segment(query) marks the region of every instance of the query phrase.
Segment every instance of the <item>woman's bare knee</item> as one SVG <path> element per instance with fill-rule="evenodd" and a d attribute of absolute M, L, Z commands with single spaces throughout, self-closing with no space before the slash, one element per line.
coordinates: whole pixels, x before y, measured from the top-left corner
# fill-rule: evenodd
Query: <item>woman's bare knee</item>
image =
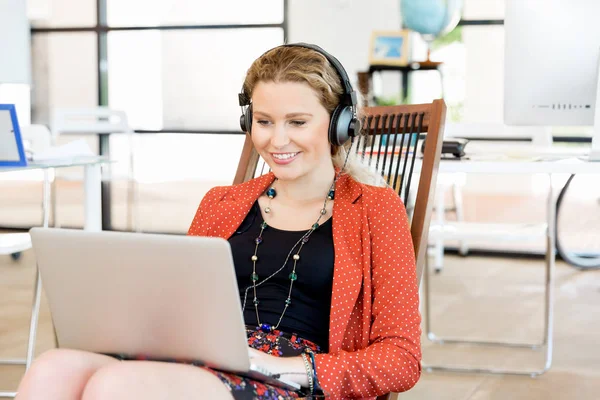
<path fill-rule="evenodd" d="M 126 361 L 118 364 L 109 365 L 98 370 L 89 380 L 84 390 L 82 400 L 92 400 L 109 399 L 114 400 L 138 398 L 149 399 L 176 399 L 203 398 L 216 400 L 221 399 L 233 399 L 229 391 L 221 381 L 211 373 L 201 368 L 187 365 L 168 363 L 141 361 Z"/>
<path fill-rule="evenodd" d="M 31 367 L 24 376 L 19 386 L 17 399 L 22 400 L 43 398 L 47 399 L 75 399 L 80 397 L 87 381 L 95 371 L 111 363 L 115 363 L 118 361 L 110 357 L 87 352 L 65 349 L 52 349 L 40 355 L 33 363 Z"/>

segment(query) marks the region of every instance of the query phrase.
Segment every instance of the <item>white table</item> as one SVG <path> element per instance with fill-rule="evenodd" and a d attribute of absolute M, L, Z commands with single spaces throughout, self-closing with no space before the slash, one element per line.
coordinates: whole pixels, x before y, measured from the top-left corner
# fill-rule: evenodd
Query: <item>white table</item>
<path fill-rule="evenodd" d="M 523 147 L 512 156 L 496 153 L 476 153 L 464 160 L 440 160 L 439 174 L 446 174 L 546 174 L 550 176 L 554 174 L 600 174 L 600 162 L 588 162 L 580 159 L 582 151 L 576 149 L 570 150 L 570 154 L 564 156 L 556 151 L 527 155 L 527 147 Z M 444 212 L 438 212 L 430 230 L 430 240 L 440 242 L 450 239 L 466 240 L 481 239 L 483 235 L 494 240 L 513 241 L 534 240 L 544 237 L 546 228 L 552 225 L 542 224 L 535 226 L 528 224 L 485 224 L 454 222 L 445 221 Z M 442 179 L 438 184 L 436 198 L 436 210 L 443 210 L 446 193 L 452 186 L 452 178 L 447 181 Z M 443 245 L 436 245 L 435 262 L 436 268 L 440 268 L 443 255 Z"/>
<path fill-rule="evenodd" d="M 44 215 L 43 222 L 44 227 L 48 227 L 50 189 L 49 172 L 56 168 L 63 168 L 80 166 L 84 168 L 84 189 L 85 193 L 84 202 L 85 215 L 84 230 L 101 231 L 101 165 L 109 162 L 106 157 L 91 156 L 93 157 L 80 157 L 56 160 L 45 162 L 31 162 L 28 166 L 16 167 L 0 167 L 0 173 L 12 171 L 35 170 L 44 170 L 43 211 Z M 0 365 L 25 365 L 26 371 L 33 360 L 41 293 L 41 281 L 38 273 L 36 277 L 33 306 L 31 316 L 27 355 L 25 359 L 6 359 L 0 360 Z M 28 233 L 0 234 L 0 255 L 17 253 L 31 248 L 31 240 Z M 12 398 L 16 397 L 16 392 L 0 391 L 0 398 Z"/>
<path fill-rule="evenodd" d="M 443 241 L 452 239 L 462 241 L 472 239 L 484 239 L 500 241 L 522 241 L 546 239 L 546 257 L 544 339 L 540 344 L 475 341 L 460 339 L 448 339 L 437 336 L 431 329 L 430 319 L 429 268 L 425 268 L 424 289 L 426 314 L 425 321 L 428 339 L 438 343 L 456 343 L 527 348 L 535 350 L 545 349 L 545 360 L 543 368 L 532 370 L 514 370 L 506 369 L 424 365 L 424 369 L 460 372 L 472 372 L 512 374 L 536 376 L 545 372 L 551 367 L 553 346 L 553 321 L 555 246 L 555 236 L 554 227 L 556 212 L 556 203 L 553 193 L 551 177 L 554 174 L 600 174 L 600 162 L 589 162 L 582 159 L 582 150 L 572 149 L 561 150 L 556 148 L 551 148 L 546 151 L 533 152 L 531 147 L 522 146 L 509 155 L 497 152 L 475 152 L 463 160 L 441 160 L 438 173 L 447 174 L 457 173 L 472 174 L 549 174 L 549 187 L 546 208 L 547 217 L 545 223 L 535 224 L 486 224 L 463 222 L 445 222 L 444 217 L 444 207 L 445 191 L 449 189 L 449 185 L 440 185 L 436 197 L 437 219 L 432 222 L 429 239 L 438 245 L 442 242 L 441 250 L 443 253 Z M 419 170 L 420 166 L 417 162 L 414 169 Z M 476 150 L 475 146 L 470 147 Z"/>
<path fill-rule="evenodd" d="M 68 158 L 43 162 L 29 162 L 28 166 L 14 167 L 0 167 L 0 173 L 4 172 L 34 170 L 42 170 L 47 171 L 59 168 L 75 167 L 79 166 L 84 168 L 84 208 L 85 212 L 84 221 L 84 229 L 96 231 L 101 230 L 101 197 L 100 193 L 101 183 L 101 165 L 109 163 L 109 161 L 106 157 L 96 156 L 78 157 Z"/>

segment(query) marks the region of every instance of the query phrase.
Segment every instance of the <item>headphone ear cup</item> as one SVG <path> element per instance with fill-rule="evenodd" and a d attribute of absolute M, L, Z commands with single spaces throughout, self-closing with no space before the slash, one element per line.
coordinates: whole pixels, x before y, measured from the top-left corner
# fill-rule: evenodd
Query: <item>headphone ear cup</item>
<path fill-rule="evenodd" d="M 251 134 L 252 117 L 252 104 L 250 104 L 246 110 L 240 117 L 240 126 L 242 131 Z"/>
<path fill-rule="evenodd" d="M 242 132 L 247 132 L 246 126 L 245 115 L 246 114 L 242 114 L 239 121 Z"/>
<path fill-rule="evenodd" d="M 339 117 L 342 111 L 343 107 L 338 105 L 333 111 L 330 118 L 330 122 L 328 134 L 328 138 L 331 145 L 339 146 L 338 123 Z"/>
<path fill-rule="evenodd" d="M 334 110 L 331 116 L 329 130 L 329 141 L 331 145 L 342 146 L 350 137 L 355 135 L 355 128 L 357 120 L 354 116 L 353 110 L 351 106 L 337 106 Z"/>

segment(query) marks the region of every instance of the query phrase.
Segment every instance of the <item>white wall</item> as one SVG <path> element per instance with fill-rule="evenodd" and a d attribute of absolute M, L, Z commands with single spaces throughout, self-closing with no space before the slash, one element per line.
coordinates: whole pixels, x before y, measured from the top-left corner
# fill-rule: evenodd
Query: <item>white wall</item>
<path fill-rule="evenodd" d="M 93 33 L 67 33 L 40 34 L 33 36 L 33 67 L 32 106 L 34 123 L 48 124 L 50 120 L 50 110 L 60 107 L 88 107 L 97 105 L 97 73 L 96 38 Z M 87 1 L 59 0 L 27 0 L 29 16 L 33 25 L 42 27 L 47 26 L 59 27 L 66 26 L 90 26 L 95 23 L 95 3 Z"/>
<path fill-rule="evenodd" d="M 399 0 L 289 0 L 288 42 L 305 42 L 317 44 L 337 58 L 343 65 L 356 89 L 356 80 L 357 72 L 368 70 L 369 66 L 368 56 L 371 34 L 375 30 L 397 30 L 401 28 Z M 399 79 L 386 79 L 385 86 L 393 88 L 391 94 L 399 92 Z"/>

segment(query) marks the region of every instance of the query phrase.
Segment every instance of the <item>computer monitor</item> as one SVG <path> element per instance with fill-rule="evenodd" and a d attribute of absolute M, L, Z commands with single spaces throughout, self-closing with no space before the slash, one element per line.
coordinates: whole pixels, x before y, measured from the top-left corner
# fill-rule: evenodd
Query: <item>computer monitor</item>
<path fill-rule="evenodd" d="M 600 0 L 506 0 L 505 26 L 504 123 L 509 125 L 579 126 L 585 125 L 594 127 L 590 160 L 600 161 Z"/>

